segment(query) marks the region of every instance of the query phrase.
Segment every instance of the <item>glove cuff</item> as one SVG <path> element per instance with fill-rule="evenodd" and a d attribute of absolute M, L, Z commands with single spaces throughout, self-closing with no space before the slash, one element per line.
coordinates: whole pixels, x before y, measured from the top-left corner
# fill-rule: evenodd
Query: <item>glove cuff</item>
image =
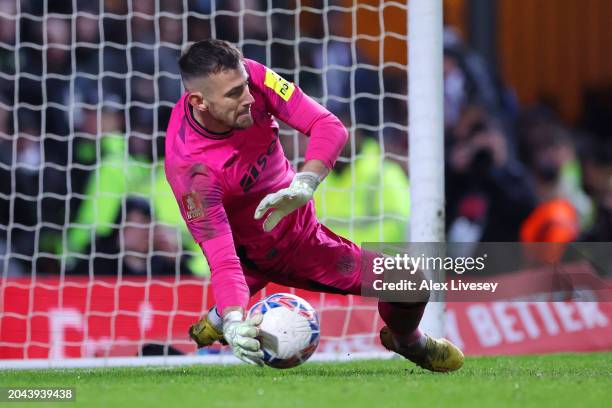
<path fill-rule="evenodd" d="M 291 184 L 292 188 L 293 187 L 303 188 L 309 191 L 311 195 L 312 195 L 320 183 L 319 175 L 313 172 L 298 172 L 295 176 Z"/>
<path fill-rule="evenodd" d="M 238 311 L 233 311 L 226 314 L 223 319 L 223 325 L 224 327 L 230 323 L 239 322 L 243 320 L 243 316 L 242 312 Z"/>
<path fill-rule="evenodd" d="M 216 306 L 213 306 L 209 311 L 207 315 L 207 319 L 210 324 L 216 331 L 221 333 L 223 328 L 223 321 L 217 310 Z"/>

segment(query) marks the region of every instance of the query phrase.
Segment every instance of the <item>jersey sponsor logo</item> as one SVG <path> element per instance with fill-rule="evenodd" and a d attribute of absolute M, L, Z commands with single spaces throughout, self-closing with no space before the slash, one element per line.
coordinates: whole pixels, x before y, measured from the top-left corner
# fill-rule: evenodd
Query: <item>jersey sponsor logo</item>
<path fill-rule="evenodd" d="M 240 180 L 240 185 L 244 193 L 249 192 L 254 185 L 261 173 L 265 168 L 267 164 L 268 158 L 274 151 L 277 143 L 278 133 L 275 138 L 269 145 L 266 151 L 258 156 L 256 162 L 249 165 L 246 172 L 243 175 Z"/>
<path fill-rule="evenodd" d="M 252 188 L 260 174 L 257 168 L 254 164 L 250 164 L 248 168 L 246 173 L 241 177 L 240 184 L 242 188 L 244 193 L 248 192 Z"/>
<path fill-rule="evenodd" d="M 182 202 L 184 210 L 186 215 L 187 221 L 191 221 L 203 216 L 203 209 L 201 201 L 197 192 L 192 192 L 189 193 L 182 196 Z"/>
<path fill-rule="evenodd" d="M 270 88 L 282 98 L 286 103 L 290 99 L 295 89 L 295 85 L 286 80 L 276 73 L 270 69 L 266 68 L 266 73 L 264 83 L 264 85 Z"/>

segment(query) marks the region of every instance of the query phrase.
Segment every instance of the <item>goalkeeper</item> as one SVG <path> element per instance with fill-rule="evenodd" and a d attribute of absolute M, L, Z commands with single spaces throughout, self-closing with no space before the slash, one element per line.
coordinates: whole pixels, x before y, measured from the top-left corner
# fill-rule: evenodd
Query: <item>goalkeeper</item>
<path fill-rule="evenodd" d="M 335 234 L 317 221 L 312 198 L 314 191 L 333 166 L 347 138 L 347 132 L 339 119 L 302 92 L 299 88 L 263 65 L 243 57 L 237 49 L 222 40 L 205 40 L 194 44 L 184 52 L 179 61 L 182 78 L 187 91 L 175 105 L 167 131 L 166 144 L 166 175 L 188 228 L 204 252 L 211 269 L 211 282 L 216 305 L 205 317 L 191 327 L 190 335 L 200 347 L 224 338 L 236 356 L 249 363 L 261 365 L 263 355 L 257 336 L 261 315 L 244 321 L 248 299 L 270 282 L 313 291 L 359 295 L 361 291 L 360 262 L 362 252 L 359 246 Z M 386 325 L 381 332 L 381 341 L 385 347 L 402 355 L 424 368 L 435 371 L 457 370 L 463 363 L 462 352 L 448 341 L 430 338 L 417 329 L 426 303 L 391 303 L 379 301 L 378 310 Z M 275 117 L 310 137 L 303 168 L 296 174 L 285 157 L 278 139 L 279 127 Z"/>

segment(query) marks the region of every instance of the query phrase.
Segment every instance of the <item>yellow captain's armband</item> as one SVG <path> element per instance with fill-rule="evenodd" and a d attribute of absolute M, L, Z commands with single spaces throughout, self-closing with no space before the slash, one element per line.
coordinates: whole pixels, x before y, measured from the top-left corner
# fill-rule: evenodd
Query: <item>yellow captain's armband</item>
<path fill-rule="evenodd" d="M 273 71 L 267 68 L 265 78 L 264 85 L 270 88 L 276 92 L 283 100 L 287 102 L 291 97 L 295 89 L 295 85 L 289 82 Z"/>

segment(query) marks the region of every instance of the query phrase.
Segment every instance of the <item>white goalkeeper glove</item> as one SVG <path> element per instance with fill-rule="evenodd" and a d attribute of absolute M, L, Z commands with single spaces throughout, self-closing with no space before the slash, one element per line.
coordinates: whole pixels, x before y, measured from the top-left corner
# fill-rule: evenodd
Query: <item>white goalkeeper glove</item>
<path fill-rule="evenodd" d="M 313 172 L 300 172 L 295 175 L 289 187 L 268 195 L 260 202 L 253 217 L 257 220 L 261 219 L 269 209 L 273 209 L 264 222 L 263 229 L 267 232 L 271 231 L 283 218 L 298 208 L 306 204 L 312 197 L 320 182 L 319 176 Z"/>
<path fill-rule="evenodd" d="M 224 316 L 223 334 L 234 355 L 241 360 L 252 365 L 262 366 L 264 354 L 260 347 L 260 343 L 256 338 L 259 332 L 258 326 L 260 325 L 263 319 L 263 314 L 258 314 L 254 315 L 248 319 L 242 321 L 242 313 L 238 311 L 233 311 Z"/>

